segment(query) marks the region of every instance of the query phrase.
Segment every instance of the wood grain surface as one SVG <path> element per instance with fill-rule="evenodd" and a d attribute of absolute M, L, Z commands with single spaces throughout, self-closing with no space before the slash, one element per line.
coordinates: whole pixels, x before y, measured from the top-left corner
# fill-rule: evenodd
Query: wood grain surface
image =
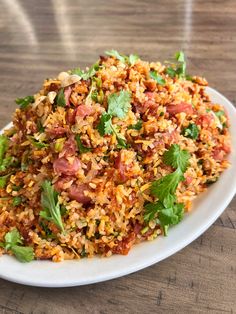
<path fill-rule="evenodd" d="M 104 50 L 113 48 L 125 53 L 137 53 L 143 58 L 149 60 L 164 60 L 182 48 L 188 56 L 188 72 L 205 76 L 212 86 L 227 96 L 232 102 L 236 103 L 236 0 L 230 0 L 185 0 L 78 0 L 0 0 L 0 128 L 7 124 L 15 107 L 14 98 L 37 92 L 44 78 L 54 76 L 61 70 L 91 64 Z M 0 279 L 0 313 L 32 313 L 36 314 L 45 313 L 98 313 L 102 314 L 123 313 L 236 313 L 236 199 L 234 199 L 220 218 L 199 238 L 177 254 L 149 268 L 119 279 L 88 286 L 62 289 L 48 289 L 23 286 L 5 281 Z"/>

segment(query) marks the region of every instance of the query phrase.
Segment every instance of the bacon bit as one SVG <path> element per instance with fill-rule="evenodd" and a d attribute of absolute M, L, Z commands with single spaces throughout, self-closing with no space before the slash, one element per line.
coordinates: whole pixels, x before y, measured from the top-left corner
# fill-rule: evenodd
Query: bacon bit
<path fill-rule="evenodd" d="M 183 183 L 186 185 L 190 185 L 193 180 L 194 179 L 190 176 L 186 176 L 185 181 Z"/>
<path fill-rule="evenodd" d="M 89 190 L 89 185 L 87 184 L 83 184 L 77 185 L 73 184 L 68 190 L 69 197 L 74 200 L 78 201 L 79 203 L 86 204 L 90 202 L 91 202 L 91 198 L 87 196 L 86 196 L 84 192 Z"/>
<path fill-rule="evenodd" d="M 79 117 L 83 119 L 88 115 L 90 115 L 94 112 L 94 108 L 93 110 L 92 106 L 88 105 L 80 105 L 78 108 L 77 106 L 76 117 Z"/>
<path fill-rule="evenodd" d="M 136 237 L 136 235 L 133 231 L 131 234 L 126 237 L 121 241 L 118 244 L 118 245 L 113 248 L 112 249 L 112 253 L 117 254 L 127 255 L 135 241 Z"/>
<path fill-rule="evenodd" d="M 76 110 L 77 109 L 73 109 L 72 108 L 68 109 L 68 110 L 66 114 L 66 119 L 67 123 L 71 125 L 75 124 Z"/>
<path fill-rule="evenodd" d="M 59 175 L 63 174 L 68 175 L 74 175 L 80 169 L 81 165 L 81 163 L 79 159 L 75 157 L 73 160 L 73 162 L 71 163 L 64 157 L 60 158 L 59 158 L 54 161 L 53 166 L 54 172 Z"/>
<path fill-rule="evenodd" d="M 50 136 L 53 138 L 63 135 L 67 132 L 67 129 L 63 127 L 59 126 L 51 129 L 46 129 L 45 132 Z"/>
<path fill-rule="evenodd" d="M 231 152 L 231 148 L 227 145 L 223 144 L 223 145 L 219 147 L 214 149 L 213 152 L 213 153 L 212 157 L 216 160 L 221 161 L 225 159 L 227 154 L 229 154 Z"/>
<path fill-rule="evenodd" d="M 200 125 L 205 128 L 207 128 L 215 118 L 214 118 L 213 114 L 209 113 L 205 113 L 207 114 L 201 115 L 199 116 L 196 122 L 196 124 Z"/>
<path fill-rule="evenodd" d="M 178 113 L 185 112 L 187 114 L 193 114 L 194 112 L 192 105 L 188 103 L 184 102 L 180 102 L 179 104 L 171 104 L 167 105 L 166 109 L 167 111 L 170 115 L 174 115 Z"/>
<path fill-rule="evenodd" d="M 65 189 L 65 185 L 67 185 L 71 180 L 71 184 L 73 182 L 74 178 L 69 176 L 65 176 L 65 177 L 60 178 L 54 183 L 54 187 L 57 192 L 60 192 L 67 189 L 66 187 Z"/>
<path fill-rule="evenodd" d="M 153 92 L 156 88 L 156 82 L 153 80 L 146 80 L 148 81 L 144 81 L 144 85 L 146 86 L 147 90 Z"/>
<path fill-rule="evenodd" d="M 76 143 L 74 136 L 75 135 L 71 135 L 68 140 L 64 143 L 64 146 L 62 151 L 59 155 L 59 157 L 64 157 L 76 155 L 75 154 L 77 146 Z"/>
<path fill-rule="evenodd" d="M 64 93 L 66 104 L 66 106 L 70 106 L 70 96 L 72 91 L 72 87 L 70 86 L 69 86 L 64 89 Z"/>

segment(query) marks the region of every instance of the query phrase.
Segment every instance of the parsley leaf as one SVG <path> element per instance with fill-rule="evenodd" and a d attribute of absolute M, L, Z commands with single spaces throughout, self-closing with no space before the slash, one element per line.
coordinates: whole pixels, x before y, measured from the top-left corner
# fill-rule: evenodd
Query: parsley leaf
<path fill-rule="evenodd" d="M 34 97 L 32 96 L 27 96 L 23 98 L 18 98 L 15 100 L 16 104 L 18 104 L 20 107 L 20 109 L 24 109 L 28 107 L 28 105 L 34 102 Z"/>
<path fill-rule="evenodd" d="M 133 125 L 129 125 L 128 128 L 128 129 L 141 130 L 142 126 L 142 120 L 138 120 L 138 122 L 137 123 Z"/>
<path fill-rule="evenodd" d="M 163 158 L 164 163 L 173 167 L 178 169 L 179 168 L 183 174 L 186 170 L 188 166 L 188 161 L 190 157 L 190 156 L 189 152 L 185 150 L 181 150 L 179 145 L 177 144 L 172 144 L 169 150 L 164 153 Z"/>
<path fill-rule="evenodd" d="M 58 199 L 58 194 L 54 189 L 50 181 L 45 180 L 42 185 L 41 201 L 41 205 L 44 210 L 40 212 L 40 216 L 45 219 L 51 221 L 53 221 L 64 233 L 64 227 L 62 222 L 61 215 L 60 207 Z"/>
<path fill-rule="evenodd" d="M 199 134 L 199 130 L 197 125 L 193 123 L 190 123 L 187 127 L 183 129 L 182 134 L 186 137 L 196 140 L 197 139 Z"/>
<path fill-rule="evenodd" d="M 91 148 L 84 146 L 82 142 L 79 134 L 78 133 L 75 137 L 77 144 L 78 149 L 81 154 L 84 153 L 91 151 Z"/>
<path fill-rule="evenodd" d="M 131 106 L 130 102 L 131 98 L 130 93 L 127 91 L 120 91 L 120 93 L 114 93 L 109 95 L 108 98 L 108 114 L 115 117 L 115 116 L 119 118 L 124 118 L 127 114 Z"/>
<path fill-rule="evenodd" d="M 159 85 L 165 85 L 166 81 L 162 78 L 162 76 L 155 71 L 150 71 L 150 77 L 156 81 Z"/>
<path fill-rule="evenodd" d="M 8 232 L 5 236 L 5 241 L 4 243 L 0 243 L 0 246 L 4 247 L 6 250 L 10 250 L 20 262 L 29 262 L 33 260 L 34 258 L 34 254 L 33 249 L 32 247 L 22 246 L 23 243 L 22 240 L 21 236 L 18 230 L 16 229 L 11 230 L 13 231 Z"/>
<path fill-rule="evenodd" d="M 58 93 L 56 97 L 56 102 L 57 106 L 65 107 L 66 106 L 66 102 L 64 92 L 64 88 L 61 88 Z"/>

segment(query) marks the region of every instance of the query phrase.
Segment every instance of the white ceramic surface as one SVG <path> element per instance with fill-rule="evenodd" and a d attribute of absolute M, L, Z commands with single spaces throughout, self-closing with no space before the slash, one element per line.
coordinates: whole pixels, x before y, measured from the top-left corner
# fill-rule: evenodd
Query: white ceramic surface
<path fill-rule="evenodd" d="M 209 190 L 198 197 L 194 204 L 194 208 L 190 213 L 186 215 L 182 222 L 170 229 L 168 237 L 160 237 L 153 241 L 142 243 L 133 247 L 127 256 L 113 256 L 109 258 L 102 258 L 98 257 L 91 259 L 84 259 L 77 261 L 67 261 L 60 263 L 55 263 L 48 261 L 35 261 L 25 264 L 18 262 L 15 258 L 8 256 L 0 257 L 0 277 L 15 282 L 33 286 L 54 287 L 61 287 L 83 285 L 99 282 L 126 275 L 144 268 L 156 263 L 179 251 L 198 237 L 218 218 L 227 206 L 233 197 L 236 191 L 236 110 L 230 102 L 223 96 L 212 88 L 207 88 L 207 91 L 211 97 L 212 101 L 224 105 L 228 112 L 231 123 L 231 130 L 233 150 L 229 158 L 231 162 L 232 166 L 222 174 L 219 180 L 209 188 Z"/>

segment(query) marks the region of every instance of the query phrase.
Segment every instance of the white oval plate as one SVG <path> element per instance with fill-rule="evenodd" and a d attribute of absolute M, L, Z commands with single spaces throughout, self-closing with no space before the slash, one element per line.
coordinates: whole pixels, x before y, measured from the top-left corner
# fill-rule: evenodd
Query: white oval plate
<path fill-rule="evenodd" d="M 167 237 L 160 237 L 153 241 L 139 244 L 133 247 L 127 256 L 115 255 L 109 258 L 96 257 L 91 259 L 87 259 L 68 261 L 59 263 L 55 263 L 48 261 L 35 261 L 25 264 L 18 262 L 15 258 L 5 255 L 0 258 L 0 277 L 18 283 L 35 286 L 50 287 L 65 287 L 89 284 L 108 280 L 126 275 L 144 268 L 156 263 L 179 251 L 198 237 L 213 224 L 213 223 L 222 213 L 233 197 L 236 191 L 236 123 L 236 110 L 232 104 L 223 96 L 215 90 L 211 88 L 207 88 L 207 92 L 211 97 L 212 101 L 224 105 L 228 112 L 231 123 L 231 128 L 232 144 L 233 150 L 229 157 L 232 166 L 222 174 L 217 182 L 209 188 L 209 190 L 198 197 L 194 204 L 194 208 L 190 213 L 186 215 L 181 223 L 171 228 Z"/>

